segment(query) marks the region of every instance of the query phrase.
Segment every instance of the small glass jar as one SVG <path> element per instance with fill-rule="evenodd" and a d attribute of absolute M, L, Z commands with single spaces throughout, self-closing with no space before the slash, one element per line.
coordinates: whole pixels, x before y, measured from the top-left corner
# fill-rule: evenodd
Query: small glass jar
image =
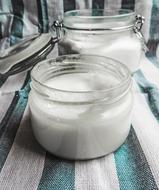
<path fill-rule="evenodd" d="M 45 60 L 34 67 L 31 73 L 31 91 L 29 97 L 29 101 L 31 120 L 33 131 L 38 142 L 47 150 L 57 156 L 69 159 L 90 159 L 100 157 L 110 153 L 117 149 L 125 140 L 130 130 L 133 103 L 132 82 L 131 75 L 128 69 L 122 64 L 112 59 L 100 56 L 84 55 L 68 55 L 66 56 L 60 56 L 56 59 Z"/>
<path fill-rule="evenodd" d="M 66 12 L 62 24 L 62 30 L 59 43 L 59 51 L 60 55 L 71 54 L 91 54 L 105 56 L 118 60 L 123 63 L 129 68 L 132 73 L 138 70 L 144 42 L 143 37 L 140 31 L 144 21 L 144 18 L 140 16 L 135 17 L 135 13 L 129 10 L 119 9 L 121 10 L 91 10 L 75 10 Z M 59 35 L 60 33 L 57 26 L 60 26 L 56 23 L 57 34 Z"/>

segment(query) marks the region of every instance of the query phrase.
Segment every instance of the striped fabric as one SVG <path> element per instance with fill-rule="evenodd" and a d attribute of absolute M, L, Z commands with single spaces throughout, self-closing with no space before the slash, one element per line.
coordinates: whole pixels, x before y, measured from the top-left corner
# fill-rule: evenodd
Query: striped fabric
<path fill-rule="evenodd" d="M 155 190 L 159 189 L 159 58 L 159 50 L 158 46 L 159 40 L 159 4 L 158 0 L 146 1 L 148 0 L 86 0 L 22 0 L 0 0 L 0 47 L 2 49 L 14 44 L 23 37 L 38 32 L 48 32 L 51 24 L 56 18 L 62 18 L 64 11 L 75 9 L 94 8 L 118 8 L 131 9 L 146 17 L 146 22 L 144 26 L 143 31 L 149 50 L 142 59 L 140 70 L 134 74 L 134 80 L 135 100 L 133 120 L 129 135 L 125 142 L 118 150 L 111 154 L 102 158 L 88 161 L 68 161 L 57 158 L 45 151 L 35 140 L 30 127 L 29 114 L 27 102 L 30 89 L 29 85 L 30 79 L 30 74 L 25 72 L 19 74 L 0 81 L 0 190 L 120 190 Z M 51 54 L 57 57 L 57 45 Z"/>

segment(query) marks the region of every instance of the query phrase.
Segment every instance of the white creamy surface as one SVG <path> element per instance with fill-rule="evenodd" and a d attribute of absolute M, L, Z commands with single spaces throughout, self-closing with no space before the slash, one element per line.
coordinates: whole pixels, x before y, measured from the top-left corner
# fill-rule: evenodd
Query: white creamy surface
<path fill-rule="evenodd" d="M 99 55 L 109 57 L 117 60 L 126 65 L 130 70 L 132 72 L 136 71 L 139 68 L 140 60 L 142 52 L 142 45 L 140 40 L 136 35 L 134 32 L 128 32 L 130 31 L 126 32 L 121 32 L 113 34 L 98 35 L 96 34 L 93 35 L 89 34 L 80 34 L 73 32 L 64 37 L 61 41 L 60 44 L 61 50 L 62 48 L 61 54 L 67 54 L 73 52 L 79 53 L 82 54 L 86 54 Z"/>
<path fill-rule="evenodd" d="M 44 84 L 52 88 L 61 89 L 59 90 L 76 91 L 85 91 L 98 90 L 102 90 L 110 88 L 118 84 L 119 82 L 117 78 L 108 73 L 107 74 L 103 74 L 96 72 L 88 72 L 86 73 L 73 73 L 62 75 L 60 75 L 45 82 Z"/>
<path fill-rule="evenodd" d="M 132 101 L 132 95 L 131 91 L 118 101 L 110 105 L 103 102 L 91 104 L 64 104 L 46 100 L 38 95 L 32 90 L 29 97 L 29 101 L 31 114 L 32 127 L 36 138 L 42 146 L 55 155 L 71 159 L 88 159 L 103 156 L 115 150 L 123 143 L 129 132 L 131 120 Z M 63 75 L 53 78 L 44 83 L 51 87 L 66 90 L 77 90 L 84 91 L 102 89 L 112 86 L 119 81 L 113 76 L 101 76 L 96 73 L 93 74 L 83 73 L 71 74 Z"/>

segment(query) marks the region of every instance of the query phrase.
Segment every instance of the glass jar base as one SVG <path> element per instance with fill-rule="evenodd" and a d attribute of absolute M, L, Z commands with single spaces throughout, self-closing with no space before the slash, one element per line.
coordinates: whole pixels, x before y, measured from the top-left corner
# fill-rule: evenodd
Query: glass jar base
<path fill-rule="evenodd" d="M 58 151 L 58 148 L 61 149 L 59 148 L 64 149 L 60 147 L 58 142 L 56 146 L 54 142 L 53 149 L 50 145 L 50 147 L 47 146 L 47 142 L 44 141 L 47 140 L 45 141 L 49 140 L 47 139 L 44 140 L 43 136 L 40 137 L 36 130 L 35 131 L 35 126 L 33 126 L 35 124 L 30 124 L 32 125 L 34 135 L 38 143 L 47 151 L 53 155 L 59 158 L 70 160 L 87 160 L 96 159 L 102 157 L 103 157 L 112 153 L 118 149 L 125 141 L 128 136 L 130 129 L 130 127 L 128 128 L 127 133 L 123 134 L 125 135 L 121 137 L 120 142 L 112 144 L 112 148 L 110 148 L 106 146 L 105 147 L 106 150 L 104 152 L 104 150 L 100 152 L 98 151 L 96 152 L 95 150 L 93 153 L 87 149 L 87 153 L 83 154 L 78 151 L 78 156 L 77 153 L 76 155 L 77 151 L 75 147 L 74 150 L 71 154 L 69 149 L 68 152 L 65 148 L 65 153 L 61 152 L 63 151 Z M 93 141 L 92 143 L 92 147 L 89 148 L 92 149 L 93 149 Z M 55 150 L 56 148 L 56 152 Z M 70 148 L 71 150 L 71 147 Z"/>

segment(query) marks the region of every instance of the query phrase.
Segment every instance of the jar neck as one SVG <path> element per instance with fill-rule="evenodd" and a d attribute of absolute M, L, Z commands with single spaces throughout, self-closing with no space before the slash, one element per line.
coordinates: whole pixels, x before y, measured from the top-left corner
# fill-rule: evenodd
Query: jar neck
<path fill-rule="evenodd" d="M 66 12 L 63 21 L 55 21 L 53 27 L 56 32 L 58 39 L 60 36 L 60 31 L 62 27 L 64 29 L 63 30 L 68 37 L 72 35 L 73 35 L 74 38 L 76 36 L 81 37 L 85 35 L 89 36 L 94 35 L 96 36 L 103 35 L 107 34 L 107 36 L 117 36 L 117 33 L 120 33 L 120 36 L 127 34 L 131 34 L 131 36 L 134 31 L 140 37 L 143 42 L 144 40 L 142 35 L 141 32 L 140 32 L 145 20 L 141 15 L 136 15 L 135 17 L 135 13 L 128 10 L 121 9 L 113 11 L 113 12 L 109 10 L 89 10 L 85 9 L 87 10 L 78 10 L 70 11 Z M 117 13 L 116 15 L 113 13 Z"/>
<path fill-rule="evenodd" d="M 72 40 L 76 40 L 80 41 L 81 40 L 86 40 L 88 41 L 97 40 L 96 43 L 101 42 L 99 43 L 104 42 L 105 44 L 105 40 L 103 42 L 103 39 L 106 39 L 111 40 L 111 39 L 113 40 L 123 36 L 124 37 L 130 37 L 135 34 L 134 33 L 133 28 L 129 28 L 131 29 L 123 30 L 118 30 L 114 31 L 102 30 L 98 31 L 100 30 L 92 31 L 86 31 L 76 30 L 64 29 L 63 35 L 64 37 Z"/>
<path fill-rule="evenodd" d="M 132 84 L 130 73 L 128 69 L 123 65 L 116 61 L 112 59 L 99 56 L 86 55 L 82 55 L 76 54 L 78 55 L 62 56 L 59 57 L 55 60 L 49 60 L 46 64 L 46 61 L 42 62 L 34 67 L 31 73 L 32 82 L 31 84 L 32 92 L 34 92 L 45 99 L 56 102 L 61 102 L 67 104 L 93 104 L 104 101 L 105 103 L 109 104 L 119 100 L 126 94 L 128 93 L 131 87 L 131 82 Z M 45 82 L 53 79 L 57 79 L 57 77 L 65 77 L 70 75 L 67 74 L 76 74 L 73 76 L 80 76 L 77 74 L 83 75 L 87 77 L 81 80 L 87 82 L 86 78 L 88 78 L 92 82 L 91 87 L 91 91 L 88 87 L 88 90 L 80 90 L 80 86 L 78 91 L 74 90 L 66 90 L 64 86 L 60 87 L 58 86 L 58 90 L 55 86 L 49 87 Z M 71 84 L 70 80 L 66 84 Z"/>

